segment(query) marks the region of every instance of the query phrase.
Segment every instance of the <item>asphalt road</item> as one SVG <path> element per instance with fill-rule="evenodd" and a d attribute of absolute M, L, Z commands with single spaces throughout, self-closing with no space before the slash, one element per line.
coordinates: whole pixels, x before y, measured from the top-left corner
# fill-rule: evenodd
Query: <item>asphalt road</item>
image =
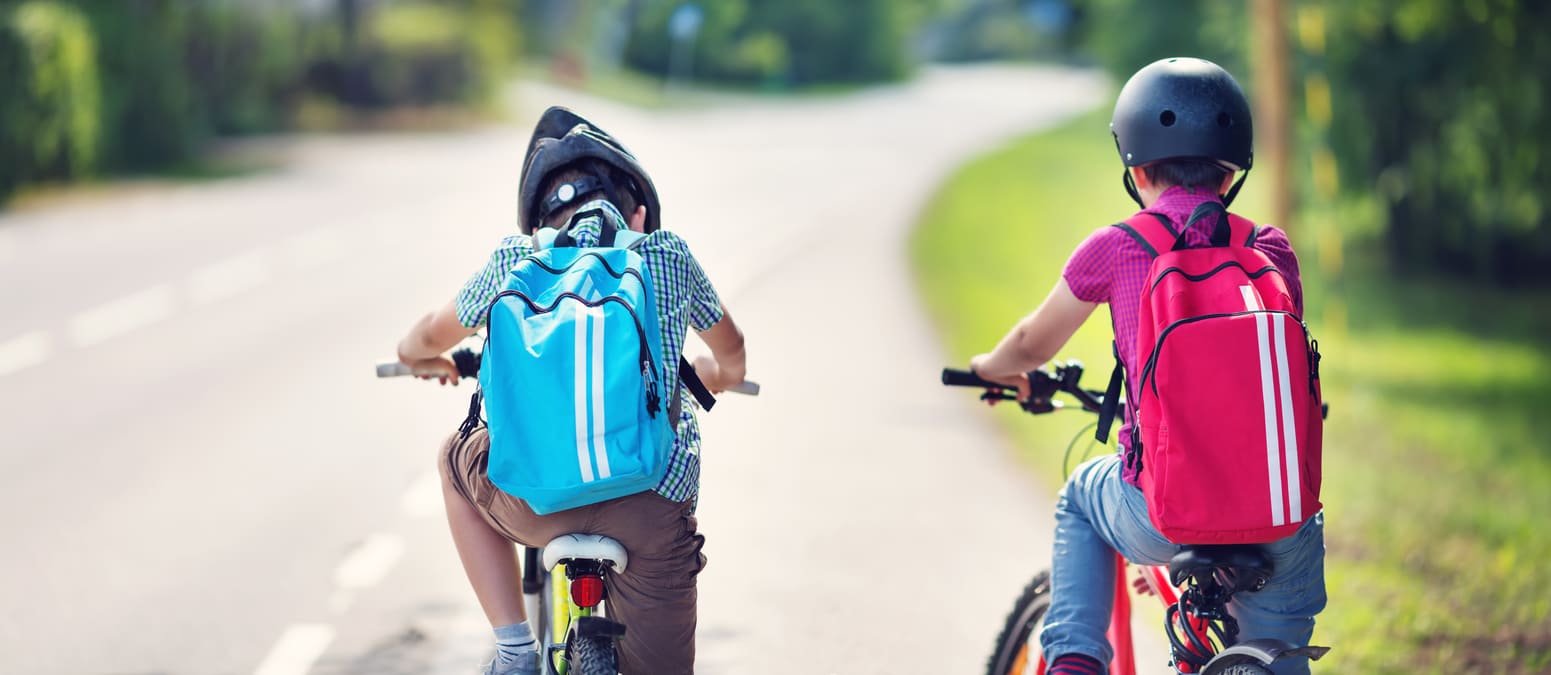
<path fill-rule="evenodd" d="M 751 375 L 765 386 L 759 399 L 730 398 L 704 419 L 706 443 L 700 516 L 711 563 L 701 579 L 700 669 L 703 673 L 972 673 L 979 667 L 1012 597 L 1047 559 L 1052 496 L 1028 479 L 973 398 L 935 386 L 944 355 L 918 305 L 905 254 L 908 231 L 933 189 L 957 164 L 1022 132 L 1055 123 L 1101 101 L 1107 88 L 1091 73 L 1002 66 L 933 70 L 911 84 L 821 98 L 721 100 L 703 108 L 644 111 L 536 85 L 522 86 L 511 124 L 457 132 L 305 138 L 283 142 L 280 169 L 238 179 L 101 194 L 0 215 L 0 603 L 0 674 L 471 673 L 491 642 L 445 533 L 432 463 L 438 441 L 460 420 L 469 390 L 372 379 L 370 369 L 420 314 L 447 299 L 513 225 L 515 182 L 528 127 L 544 104 L 570 104 L 628 142 L 660 183 L 666 226 L 685 235 L 748 335 Z"/>

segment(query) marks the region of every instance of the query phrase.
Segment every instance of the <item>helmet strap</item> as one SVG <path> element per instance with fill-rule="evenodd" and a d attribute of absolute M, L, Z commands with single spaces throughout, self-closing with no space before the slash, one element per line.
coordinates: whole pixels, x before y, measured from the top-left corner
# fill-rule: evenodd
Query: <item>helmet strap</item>
<path fill-rule="evenodd" d="M 1222 200 L 1224 207 L 1229 206 L 1235 198 L 1248 176 L 1249 169 L 1245 169 L 1242 173 L 1240 177 L 1225 195 L 1221 195 Z"/>
<path fill-rule="evenodd" d="M 1130 167 L 1123 168 L 1123 177 L 1122 182 L 1125 187 L 1127 192 L 1140 208 L 1145 209 L 1148 207 L 1143 202 L 1130 171 Z"/>

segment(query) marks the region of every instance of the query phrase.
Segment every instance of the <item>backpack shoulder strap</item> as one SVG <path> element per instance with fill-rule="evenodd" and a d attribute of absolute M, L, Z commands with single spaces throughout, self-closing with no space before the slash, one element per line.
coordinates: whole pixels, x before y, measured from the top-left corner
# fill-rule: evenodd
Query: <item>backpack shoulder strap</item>
<path fill-rule="evenodd" d="M 1228 217 L 1232 242 L 1242 242 L 1244 247 L 1253 247 L 1257 240 L 1260 233 L 1260 227 L 1251 220 L 1229 212 Z"/>
<path fill-rule="evenodd" d="M 1176 231 L 1171 221 L 1165 216 L 1154 213 L 1142 212 L 1112 226 L 1122 229 L 1137 242 L 1153 259 L 1162 253 L 1173 249 L 1180 233 Z"/>
<path fill-rule="evenodd" d="M 681 354 L 677 370 L 678 378 L 690 392 L 703 410 L 710 411 L 716 403 L 715 397 L 699 378 L 692 365 Z M 648 235 L 630 230 L 618 230 L 613 238 L 612 246 L 638 252 L 647 239 Z M 682 398 L 674 391 L 669 409 L 670 419 L 675 426 L 682 407 Z"/>
<path fill-rule="evenodd" d="M 1259 234 L 1259 227 L 1251 221 L 1235 214 L 1229 213 L 1220 202 L 1210 201 L 1198 205 L 1187 222 L 1186 230 L 1203 220 L 1213 224 L 1209 244 L 1214 247 L 1242 246 L 1249 247 L 1253 245 Z"/>
<path fill-rule="evenodd" d="M 615 232 L 612 244 L 614 247 L 623 248 L 630 250 L 638 250 L 648 235 L 630 230 L 619 230 Z"/>

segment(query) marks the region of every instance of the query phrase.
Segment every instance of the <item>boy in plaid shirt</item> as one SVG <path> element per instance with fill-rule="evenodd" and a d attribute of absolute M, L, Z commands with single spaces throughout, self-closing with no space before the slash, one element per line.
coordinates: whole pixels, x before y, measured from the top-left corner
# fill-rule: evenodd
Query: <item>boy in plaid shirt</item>
<path fill-rule="evenodd" d="M 450 528 L 467 575 L 497 637 L 497 657 L 484 671 L 489 675 L 541 673 L 537 642 L 526 620 L 513 541 L 535 548 L 558 536 L 579 531 L 616 538 L 631 555 L 627 572 L 607 575 L 610 617 L 629 628 L 617 645 L 622 673 L 692 673 L 695 651 L 696 577 L 705 563 L 693 508 L 698 494 L 700 436 L 691 397 L 681 385 L 675 386 L 682 403 L 667 473 L 654 490 L 541 516 L 519 499 L 498 489 L 485 474 L 490 439 L 482 425 L 466 436 L 455 432 L 443 446 L 441 466 Z M 449 303 L 419 321 L 399 345 L 399 359 L 419 371 L 456 384 L 457 369 L 444 353 L 485 325 L 485 309 L 503 287 L 509 270 L 534 250 L 536 227 L 562 229 L 581 246 L 595 245 L 605 226 L 648 234 L 635 248 L 652 278 L 665 360 L 677 364 L 688 329 L 694 329 L 714 355 L 695 360 L 695 372 L 714 394 L 744 381 L 745 359 L 742 335 L 682 237 L 658 228 L 657 199 L 650 179 L 618 141 L 567 110 L 552 107 L 540 120 L 525 164 L 519 217 L 523 233 L 505 237 Z M 569 148 L 584 147 L 593 149 L 576 158 Z"/>

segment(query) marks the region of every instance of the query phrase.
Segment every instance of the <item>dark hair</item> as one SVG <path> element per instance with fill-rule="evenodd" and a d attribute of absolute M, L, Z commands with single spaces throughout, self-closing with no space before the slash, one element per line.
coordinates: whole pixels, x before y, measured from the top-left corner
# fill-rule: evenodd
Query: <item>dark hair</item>
<path fill-rule="evenodd" d="M 1223 180 L 1230 174 L 1230 170 L 1213 161 L 1190 159 L 1175 159 L 1155 162 L 1142 166 L 1143 171 L 1149 181 L 1166 188 L 1176 186 L 1192 190 L 1198 187 L 1205 187 L 1216 193 L 1221 187 Z"/>
<path fill-rule="evenodd" d="M 560 227 L 566 224 L 580 206 L 593 199 L 602 198 L 612 203 L 627 219 L 638 207 L 641 201 L 638 197 L 638 188 L 627 174 L 603 163 L 594 161 L 574 163 L 552 172 L 545 178 L 543 195 L 547 198 L 562 185 L 587 177 L 594 177 L 614 186 L 613 191 L 601 190 L 589 195 L 580 195 L 570 203 L 546 215 L 539 227 Z"/>

